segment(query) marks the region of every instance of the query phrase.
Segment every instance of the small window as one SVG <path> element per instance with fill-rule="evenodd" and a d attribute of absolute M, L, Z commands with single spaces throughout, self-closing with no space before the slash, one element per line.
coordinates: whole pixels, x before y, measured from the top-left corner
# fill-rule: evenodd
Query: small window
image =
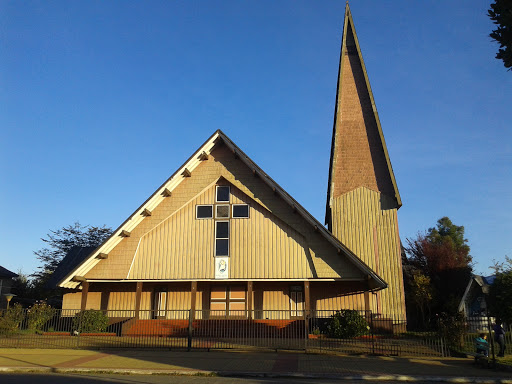
<path fill-rule="evenodd" d="M 216 205 L 216 218 L 229 218 L 230 211 L 229 206 L 230 205 Z"/>
<path fill-rule="evenodd" d="M 226 238 L 226 240 L 229 236 L 229 222 L 225 221 L 218 221 L 220 222 L 216 222 L 216 238 Z"/>
<path fill-rule="evenodd" d="M 216 251 L 216 256 L 229 256 L 229 240 L 227 239 L 216 239 L 216 246 L 215 253 Z"/>
<path fill-rule="evenodd" d="M 196 218 L 199 219 L 208 219 L 213 217 L 213 206 L 211 205 L 197 205 L 196 208 Z"/>
<path fill-rule="evenodd" d="M 229 202 L 230 198 L 230 187 L 228 186 L 217 186 L 216 189 L 216 202 Z"/>
<path fill-rule="evenodd" d="M 229 222 L 225 221 L 216 221 L 215 246 L 215 256 L 229 256 Z"/>
<path fill-rule="evenodd" d="M 234 204 L 232 207 L 232 217 L 235 218 L 248 218 L 249 216 L 249 206 L 246 204 Z"/>

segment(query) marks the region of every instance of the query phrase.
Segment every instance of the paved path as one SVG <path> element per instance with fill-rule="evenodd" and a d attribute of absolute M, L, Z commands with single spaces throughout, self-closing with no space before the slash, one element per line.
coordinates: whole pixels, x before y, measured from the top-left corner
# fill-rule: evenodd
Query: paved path
<path fill-rule="evenodd" d="M 187 375 L 212 374 L 224 376 L 267 377 L 307 377 L 360 380 L 416 381 L 421 380 L 457 382 L 469 382 L 512 383 L 512 373 L 508 371 L 497 371 L 474 366 L 471 359 L 441 358 L 408 358 L 365 356 L 347 356 L 285 352 L 273 353 L 238 352 L 179 352 L 163 350 L 118 350 L 112 349 L 100 351 L 49 349 L 0 349 L 0 372 L 58 372 L 62 373 L 77 372 L 101 372 L 146 374 L 159 373 Z"/>

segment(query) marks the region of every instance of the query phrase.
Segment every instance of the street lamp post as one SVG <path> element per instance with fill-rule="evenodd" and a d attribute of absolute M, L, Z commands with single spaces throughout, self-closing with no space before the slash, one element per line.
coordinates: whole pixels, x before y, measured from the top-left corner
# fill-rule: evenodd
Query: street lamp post
<path fill-rule="evenodd" d="M 16 296 L 15 294 L 11 293 L 8 293 L 4 294 L 4 295 L 7 301 L 7 309 L 9 309 L 10 302 L 14 296 Z"/>
<path fill-rule="evenodd" d="M 489 311 L 487 303 L 488 302 L 489 286 L 483 286 L 482 288 L 482 292 L 484 295 L 484 300 L 486 312 L 487 321 L 488 333 L 490 341 L 491 346 L 492 358 L 493 365 L 494 367 L 496 363 L 495 352 L 494 339 L 492 334 L 492 330 L 489 315 Z"/>

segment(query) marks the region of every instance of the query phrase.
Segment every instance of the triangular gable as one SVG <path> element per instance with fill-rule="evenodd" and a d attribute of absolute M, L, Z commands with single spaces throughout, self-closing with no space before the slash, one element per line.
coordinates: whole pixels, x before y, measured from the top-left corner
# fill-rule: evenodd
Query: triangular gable
<path fill-rule="evenodd" d="M 345 13 L 343 33 L 339 67 L 329 171 L 326 210 L 326 224 L 330 224 L 330 209 L 332 199 L 341 193 L 347 192 L 360 186 L 364 186 L 386 194 L 394 198 L 398 208 L 402 205 L 401 199 L 388 153 L 374 98 L 349 7 L 347 2 Z M 368 132 L 361 131 L 361 127 L 368 130 Z M 360 77 L 364 81 L 357 81 Z M 353 124 L 355 120 L 359 124 Z"/>
<path fill-rule="evenodd" d="M 282 200 L 312 228 L 335 249 L 366 276 L 370 276 L 370 288 L 375 289 L 386 288 L 385 282 L 340 242 L 310 214 L 264 172 L 223 133 L 219 130 L 212 135 L 176 173 L 170 178 L 143 204 L 99 247 L 86 259 L 60 282 L 59 287 L 78 288 L 80 278 L 86 275 L 100 260 L 99 255 L 104 255 L 109 253 L 125 238 L 130 236 L 131 232 L 169 196 L 172 196 L 173 190 L 179 186 L 185 179 L 194 175 L 194 170 L 200 165 L 202 161 L 207 160 L 217 144 L 223 143 L 234 157 L 248 168 L 254 176 L 263 182 L 272 190 L 274 195 Z"/>
<path fill-rule="evenodd" d="M 247 204 L 250 208 L 249 218 L 226 218 L 230 226 L 230 279 L 305 279 L 314 277 L 308 260 L 309 246 L 304 236 L 281 220 L 268 210 L 225 179 L 221 178 L 220 184 L 230 186 L 231 204 Z M 127 278 L 131 280 L 145 280 L 214 279 L 214 229 L 215 221 L 211 219 L 194 219 L 197 205 L 212 205 L 215 201 L 215 189 L 216 185 L 212 185 L 170 216 L 144 234 L 140 239 Z M 346 275 L 356 279 L 361 274 L 350 265 L 345 265 Z"/>
<path fill-rule="evenodd" d="M 1 266 L 0 267 L 0 278 L 13 278 L 18 277 L 18 275 Z"/>

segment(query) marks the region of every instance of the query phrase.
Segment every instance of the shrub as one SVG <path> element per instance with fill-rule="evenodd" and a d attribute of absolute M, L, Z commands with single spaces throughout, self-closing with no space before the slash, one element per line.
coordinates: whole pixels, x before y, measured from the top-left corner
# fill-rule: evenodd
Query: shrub
<path fill-rule="evenodd" d="M 332 338 L 350 338 L 368 334 L 369 327 L 364 317 L 360 315 L 357 311 L 351 310 L 343 310 L 337 312 L 333 315 L 332 315 L 329 323 L 327 329 L 328 336 Z"/>
<path fill-rule="evenodd" d="M 17 303 L 13 305 L 8 309 L 0 312 L 0 334 L 8 334 L 14 332 L 19 329 L 21 324 L 25 317 L 24 310 L 20 304 Z"/>
<path fill-rule="evenodd" d="M 467 331 L 467 325 L 463 313 L 458 313 L 454 315 L 450 315 L 446 313 L 440 313 L 438 320 L 438 329 L 439 335 L 445 339 L 447 344 L 451 350 L 462 351 L 464 343 L 464 337 Z"/>
<path fill-rule="evenodd" d="M 99 310 L 85 310 L 76 314 L 73 320 L 73 329 L 78 332 L 82 332 L 86 333 L 91 332 L 101 332 L 105 331 L 108 325 L 108 318 L 106 314 Z"/>
<path fill-rule="evenodd" d="M 40 302 L 42 303 L 37 303 L 30 307 L 27 312 L 28 322 L 28 329 L 39 331 L 42 331 L 47 322 L 51 320 L 54 314 L 54 309 L 50 306 L 44 302 Z"/>

